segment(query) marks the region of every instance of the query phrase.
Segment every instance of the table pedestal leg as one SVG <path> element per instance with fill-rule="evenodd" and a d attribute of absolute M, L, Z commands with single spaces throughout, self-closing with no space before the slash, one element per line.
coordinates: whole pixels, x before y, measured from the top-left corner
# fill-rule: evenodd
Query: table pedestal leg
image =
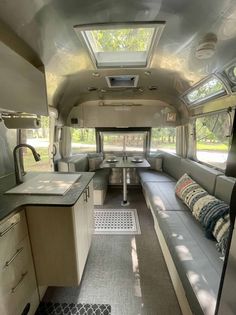
<path fill-rule="evenodd" d="M 123 206 L 128 206 L 129 204 L 129 203 L 127 199 L 127 169 L 125 168 L 123 168 L 123 200 L 121 204 Z"/>

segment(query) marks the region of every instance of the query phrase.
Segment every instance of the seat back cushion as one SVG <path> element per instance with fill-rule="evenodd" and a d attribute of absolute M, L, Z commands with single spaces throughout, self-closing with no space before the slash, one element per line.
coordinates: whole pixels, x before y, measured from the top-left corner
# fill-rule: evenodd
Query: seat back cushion
<path fill-rule="evenodd" d="M 88 154 L 89 166 L 89 171 L 96 171 L 94 170 L 99 169 L 99 166 L 102 162 L 104 158 L 103 154 L 101 153 L 90 153 Z"/>
<path fill-rule="evenodd" d="M 161 154 L 163 158 L 163 167 L 162 165 L 163 171 L 167 173 L 173 177 L 178 180 L 184 173 L 184 171 L 182 168 L 181 159 L 182 158 L 176 155 L 164 152 L 161 153 Z"/>
<path fill-rule="evenodd" d="M 79 155 L 75 155 L 68 158 L 65 158 L 59 161 L 58 165 L 58 169 L 59 171 L 76 172 L 84 172 L 88 171 L 88 159 L 86 154 L 77 154 Z"/>
<path fill-rule="evenodd" d="M 224 176 L 218 176 L 216 180 L 215 196 L 220 199 L 225 201 L 226 203 L 230 204 L 231 196 L 234 185 L 236 181 L 236 178 L 229 177 L 222 175 Z"/>
<path fill-rule="evenodd" d="M 188 175 L 189 175 L 198 183 L 211 194 L 214 195 L 215 188 L 217 176 L 222 175 L 222 172 L 196 162 L 188 159 L 182 159 L 181 163 L 182 165 L 182 170 L 183 168 Z"/>
<path fill-rule="evenodd" d="M 147 158 L 148 163 L 149 161 L 150 167 L 153 171 L 154 170 L 161 172 L 162 172 L 162 159 L 161 155 L 148 155 Z"/>

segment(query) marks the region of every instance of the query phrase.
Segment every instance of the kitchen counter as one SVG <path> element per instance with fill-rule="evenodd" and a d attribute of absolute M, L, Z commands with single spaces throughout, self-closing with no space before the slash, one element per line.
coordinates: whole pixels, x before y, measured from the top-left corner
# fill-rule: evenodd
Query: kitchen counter
<path fill-rule="evenodd" d="M 65 195 L 30 195 L 0 194 L 0 220 L 4 219 L 7 216 L 14 211 L 20 209 L 25 206 L 32 205 L 58 206 L 73 206 L 80 197 L 85 188 L 89 183 L 92 179 L 95 173 L 91 172 L 79 172 L 78 175 L 81 174 L 80 178 L 79 178 L 66 193 Z M 39 174 L 48 174 L 45 172 L 28 172 L 25 177 L 25 182 L 27 179 L 31 179 Z"/>

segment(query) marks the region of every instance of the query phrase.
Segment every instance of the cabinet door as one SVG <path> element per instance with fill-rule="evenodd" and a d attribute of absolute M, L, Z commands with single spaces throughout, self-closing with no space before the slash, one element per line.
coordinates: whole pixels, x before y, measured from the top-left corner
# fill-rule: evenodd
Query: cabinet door
<path fill-rule="evenodd" d="M 27 236 L 23 241 L 18 244 L 16 254 L 8 257 L 6 263 L 2 267 L 0 271 L 0 314 L 9 315 L 21 314 L 23 310 L 28 302 L 30 305 L 30 314 L 34 314 L 35 311 L 39 302 L 39 300 L 34 270 L 29 241 Z"/>
<path fill-rule="evenodd" d="M 87 199 L 86 210 L 87 214 L 88 230 L 88 247 L 90 247 L 93 234 L 94 228 L 94 209 L 93 192 L 93 181 L 91 181 L 87 188 Z"/>
<path fill-rule="evenodd" d="M 89 248 L 88 243 L 88 233 L 87 214 L 86 189 L 76 203 L 73 208 L 74 218 L 74 226 L 75 240 L 77 256 L 78 264 L 80 279 L 82 278 L 82 275 L 86 261 Z"/>

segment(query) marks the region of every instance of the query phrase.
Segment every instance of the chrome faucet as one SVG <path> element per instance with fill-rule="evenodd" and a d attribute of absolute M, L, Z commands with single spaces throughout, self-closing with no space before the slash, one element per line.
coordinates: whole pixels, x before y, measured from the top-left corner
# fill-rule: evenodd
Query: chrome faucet
<path fill-rule="evenodd" d="M 20 144 L 16 146 L 13 151 L 14 162 L 15 170 L 16 184 L 24 183 L 22 182 L 24 181 L 23 179 L 24 171 L 20 160 L 20 156 L 19 149 L 24 147 L 28 148 L 32 151 L 35 161 L 37 162 L 41 160 L 40 155 L 41 154 L 38 154 L 33 146 L 26 144 Z"/>

